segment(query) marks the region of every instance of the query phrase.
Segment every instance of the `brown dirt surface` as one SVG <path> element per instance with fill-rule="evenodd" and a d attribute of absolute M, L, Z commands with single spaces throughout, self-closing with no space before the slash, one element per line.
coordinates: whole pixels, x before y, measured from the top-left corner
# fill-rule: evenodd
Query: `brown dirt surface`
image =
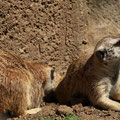
<path fill-rule="evenodd" d="M 53 66 L 60 72 L 65 72 L 69 64 L 74 60 L 80 57 L 85 54 L 91 54 L 97 41 L 107 35 L 115 35 L 120 34 L 120 0 L 0 0 L 0 49 L 7 49 L 13 51 L 24 59 L 27 60 L 35 60 L 33 61 L 41 60 Z M 49 103 L 42 107 L 42 111 L 34 115 L 29 115 L 22 117 L 13 119 L 22 120 L 43 120 L 49 118 L 54 118 L 58 120 L 69 114 L 76 116 L 81 120 L 96 120 L 94 119 L 103 120 L 120 120 L 120 113 L 112 111 L 105 110 L 101 110 L 89 105 L 83 106 L 81 103 L 70 107 L 66 106 L 61 106 L 57 104 L 53 103 Z"/>
<path fill-rule="evenodd" d="M 89 105 L 90 106 L 83 106 L 82 104 L 78 104 L 70 107 L 63 105 L 57 105 L 53 103 L 47 105 L 43 107 L 42 106 L 42 111 L 34 115 L 27 115 L 23 117 L 24 116 L 18 117 L 20 118 L 8 119 L 9 120 L 60 120 L 66 116 L 68 115 L 77 116 L 78 120 L 97 120 L 95 119 L 100 120 L 119 120 L 120 118 L 120 113 L 118 112 L 105 110 L 101 110 Z M 49 119 L 52 118 L 54 119 Z"/>

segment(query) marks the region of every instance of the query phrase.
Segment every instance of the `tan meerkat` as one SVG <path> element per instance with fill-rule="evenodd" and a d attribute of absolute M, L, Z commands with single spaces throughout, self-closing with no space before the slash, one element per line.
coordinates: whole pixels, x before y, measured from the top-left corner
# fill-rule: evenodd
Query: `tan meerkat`
<path fill-rule="evenodd" d="M 16 116 L 28 114 L 33 114 L 38 112 L 41 110 L 40 105 L 42 98 L 52 90 L 54 90 L 56 79 L 58 76 L 52 67 L 51 67 L 44 63 L 40 62 L 28 62 L 21 59 L 21 58 L 14 54 L 9 51 L 4 50 L 0 50 L 0 114 L 3 113 L 9 112 L 12 114 L 10 115 Z"/>
<path fill-rule="evenodd" d="M 96 106 L 98 106 L 104 109 L 109 109 L 117 111 L 120 111 L 120 103 L 112 99 L 119 100 L 120 100 L 120 36 L 116 37 L 106 37 L 99 41 L 97 44 L 93 53 L 89 59 L 85 56 L 82 58 L 77 60 L 70 65 L 68 69 L 65 77 L 61 83 L 58 86 L 55 91 L 56 97 L 59 103 L 63 104 L 67 104 L 72 101 L 72 100 L 77 94 L 82 95 L 88 98 L 91 103 Z"/>

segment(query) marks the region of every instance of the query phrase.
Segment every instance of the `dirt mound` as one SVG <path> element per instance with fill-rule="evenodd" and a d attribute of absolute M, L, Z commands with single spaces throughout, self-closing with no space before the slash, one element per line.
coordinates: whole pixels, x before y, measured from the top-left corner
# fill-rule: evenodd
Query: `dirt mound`
<path fill-rule="evenodd" d="M 24 117 L 21 117 L 13 119 L 7 119 L 9 120 L 97 120 L 95 119 L 100 120 L 119 120 L 120 116 L 119 112 L 110 111 L 106 110 L 103 110 L 97 109 L 92 106 L 82 106 L 82 104 L 80 104 L 70 107 L 62 105 L 58 106 L 60 105 L 52 104 L 51 104 L 44 106 L 42 109 L 42 111 L 34 115 L 28 115 Z M 66 115 L 67 116 L 72 116 L 68 118 L 70 119 L 67 119 Z M 66 119 L 65 118 L 66 116 Z"/>
<path fill-rule="evenodd" d="M 53 66 L 58 70 L 62 72 L 66 70 L 70 62 L 81 56 L 85 54 L 91 54 L 97 41 L 103 37 L 107 35 L 115 35 L 120 33 L 120 9 L 119 11 L 120 1 L 118 0 L 23 0 L 25 1 L 19 0 L 0 0 L 0 49 L 8 49 L 13 51 L 24 59 L 29 60 L 41 60 Z M 90 106 L 84 107 L 81 105 L 77 105 L 71 108 L 73 111 L 73 115 L 77 116 L 80 118 L 92 120 L 98 119 L 101 120 L 103 119 L 108 120 L 119 119 L 119 112 L 108 111 L 102 111 Z M 46 114 L 47 118 L 52 117 L 58 119 L 62 116 L 58 114 L 59 108 L 58 110 L 59 105 L 53 104 L 55 105 L 49 105 L 44 107 L 43 113 L 38 113 L 38 117 L 32 116 L 32 115 L 20 118 L 19 119 L 25 120 L 27 119 L 32 120 L 33 118 L 37 119 L 44 119 L 44 117 L 42 118 L 39 115 Z"/>
<path fill-rule="evenodd" d="M 1 20 L 0 27 L 0 40 L 1 42 L 0 47 L 2 48 L 6 48 L 14 51 L 23 58 L 31 60 L 42 60 L 46 62 L 51 65 L 56 66 L 57 69 L 61 69 L 65 70 L 67 67 L 70 61 L 71 61 L 79 56 L 79 52 L 82 44 L 86 44 L 86 42 L 84 42 L 84 37 L 87 21 L 87 15 L 87 8 L 85 2 L 82 2 L 85 0 L 79 1 L 81 2 L 77 1 L 66 0 L 68 1 L 60 0 L 46 0 L 42 1 L 36 0 L 14 1 L 16 0 L 10 1 L 5 0 L 7 1 L 2 0 L 1 2 L 0 0 L 0 22 Z"/>

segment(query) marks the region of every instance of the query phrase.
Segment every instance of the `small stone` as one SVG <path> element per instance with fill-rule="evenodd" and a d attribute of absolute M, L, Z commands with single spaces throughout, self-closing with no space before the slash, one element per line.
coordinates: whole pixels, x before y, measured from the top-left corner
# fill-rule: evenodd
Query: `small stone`
<path fill-rule="evenodd" d="M 82 44 L 86 45 L 87 43 L 87 41 L 82 41 Z"/>
<path fill-rule="evenodd" d="M 60 115 L 64 114 L 63 115 L 73 114 L 73 109 L 70 107 L 64 105 L 60 105 L 57 111 L 58 114 Z"/>

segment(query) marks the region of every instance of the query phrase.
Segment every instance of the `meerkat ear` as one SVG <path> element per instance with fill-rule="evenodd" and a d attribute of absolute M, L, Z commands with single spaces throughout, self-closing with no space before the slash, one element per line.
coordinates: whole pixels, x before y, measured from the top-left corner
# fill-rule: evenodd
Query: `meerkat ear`
<path fill-rule="evenodd" d="M 105 51 L 103 50 L 98 50 L 97 52 L 96 50 L 96 55 L 99 61 L 102 61 L 104 57 L 105 53 Z"/>

